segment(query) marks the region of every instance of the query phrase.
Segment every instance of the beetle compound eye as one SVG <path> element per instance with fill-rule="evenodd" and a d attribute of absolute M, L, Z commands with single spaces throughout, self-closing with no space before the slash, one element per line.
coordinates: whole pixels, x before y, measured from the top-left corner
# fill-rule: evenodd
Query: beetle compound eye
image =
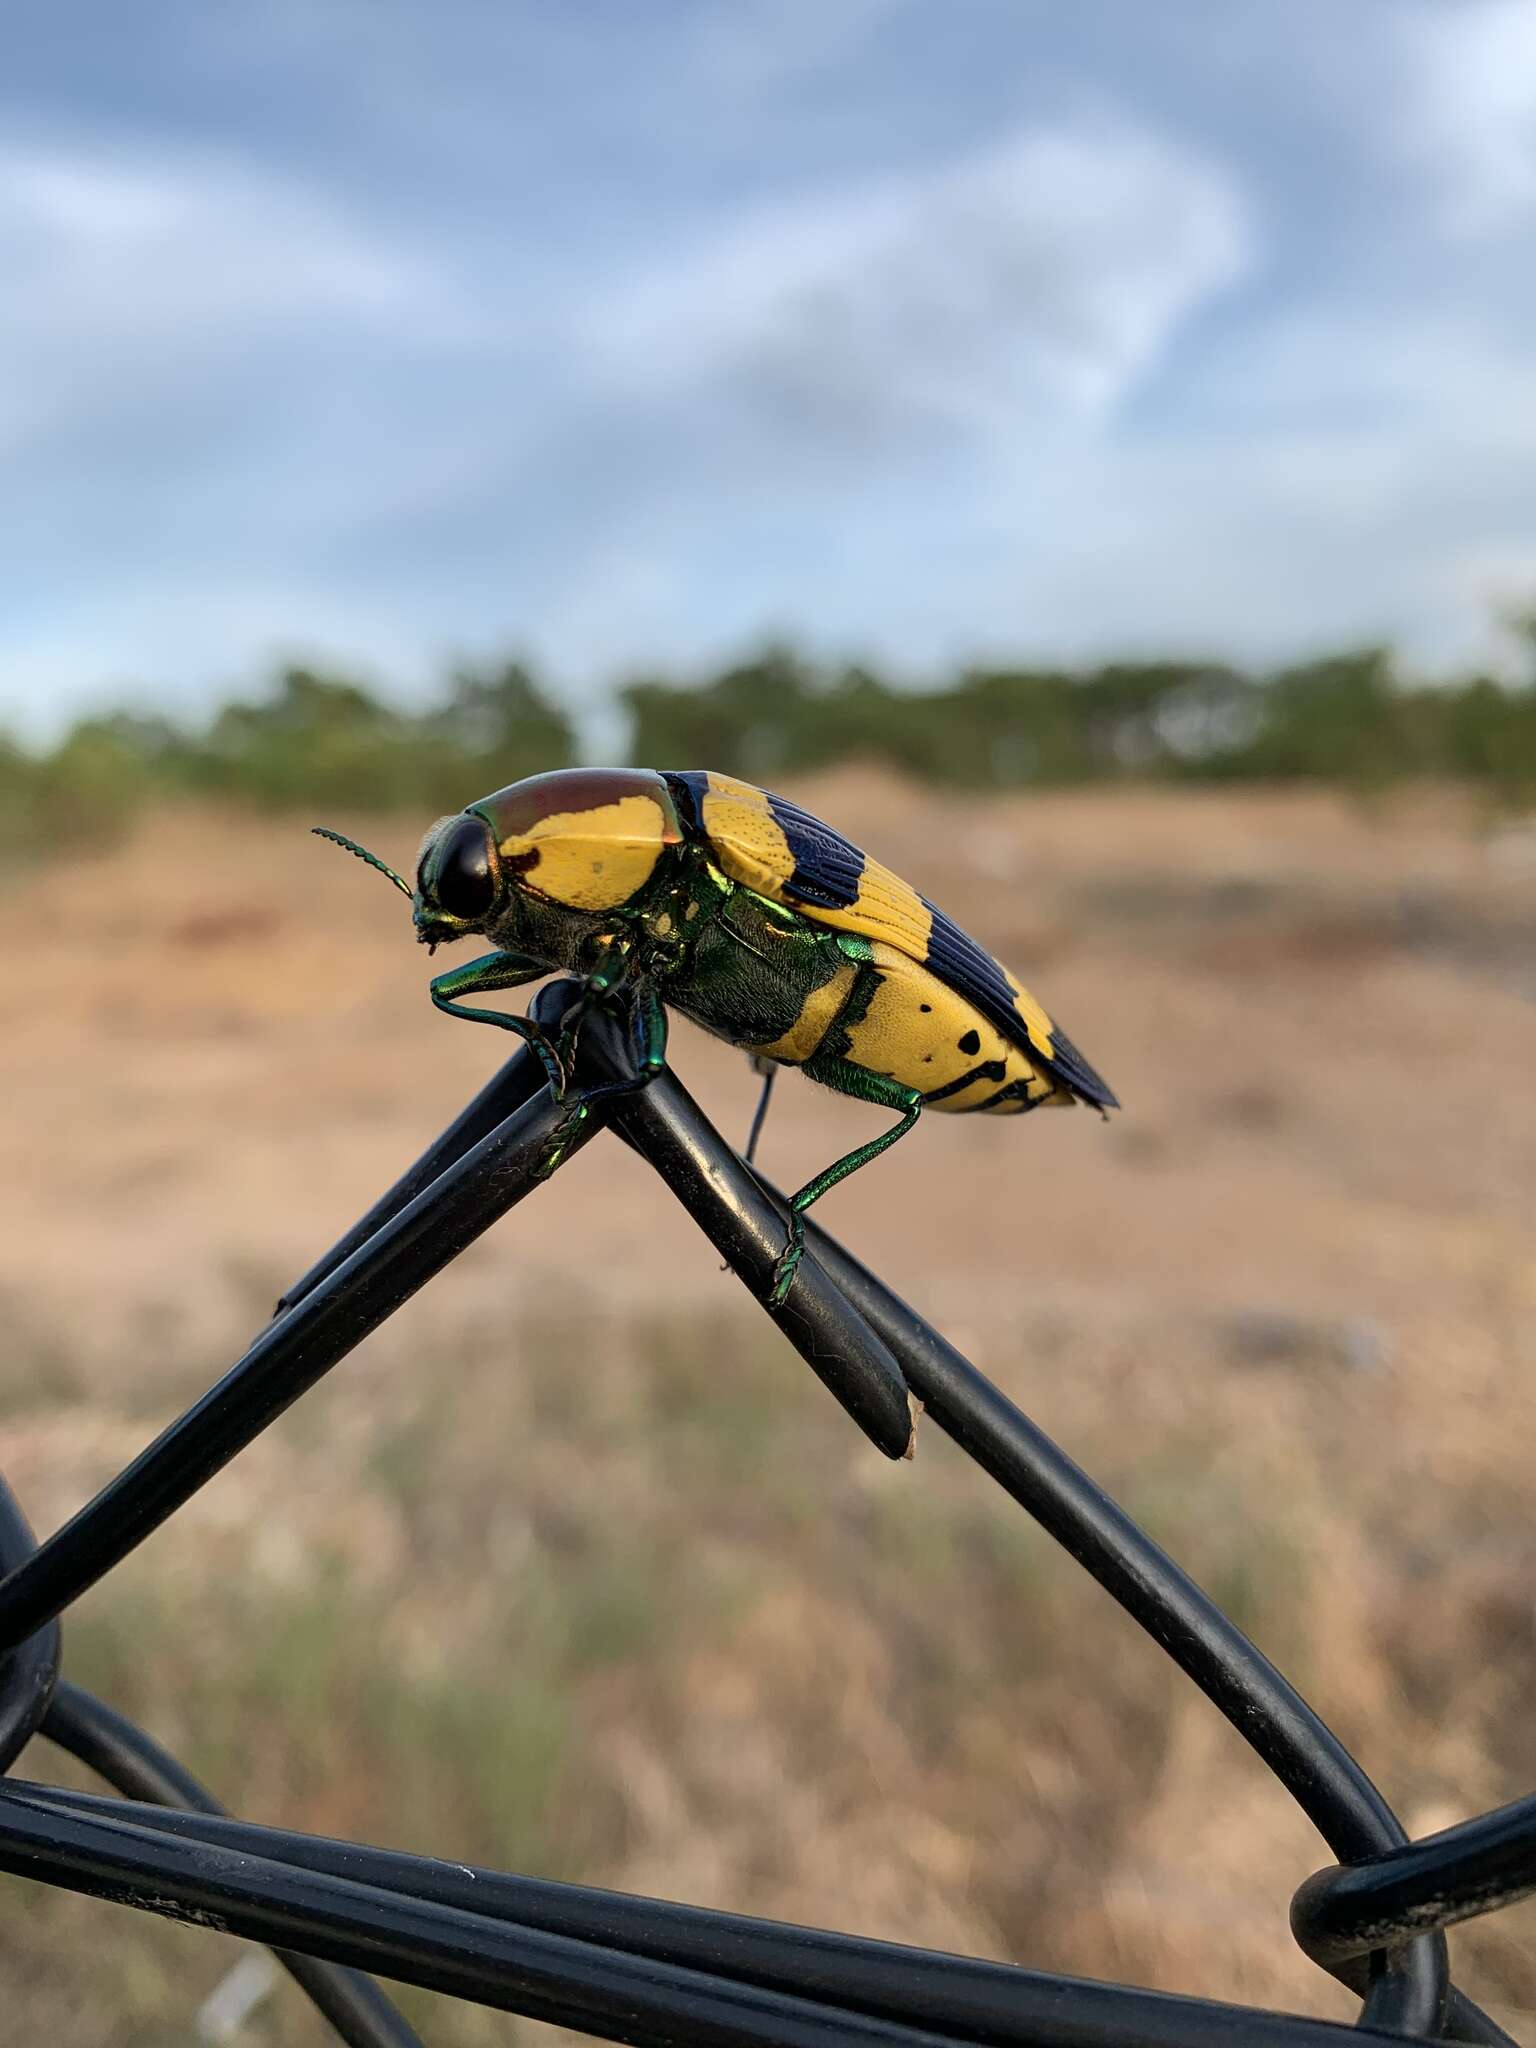
<path fill-rule="evenodd" d="M 488 826 L 477 816 L 465 816 L 448 829 L 430 861 L 431 875 L 422 879 L 428 886 L 424 890 L 442 911 L 455 918 L 470 921 L 483 916 L 493 905 L 497 891 Z"/>

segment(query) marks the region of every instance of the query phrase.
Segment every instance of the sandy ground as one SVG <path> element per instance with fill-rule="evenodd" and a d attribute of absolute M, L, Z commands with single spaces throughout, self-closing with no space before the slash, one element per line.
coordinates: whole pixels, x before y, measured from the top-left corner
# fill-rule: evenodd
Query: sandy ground
<path fill-rule="evenodd" d="M 1536 973 L 1536 855 L 1514 829 L 1483 837 L 1445 800 L 1363 815 L 1331 796 L 1067 796 L 982 808 L 913 797 L 879 778 L 847 775 L 799 791 L 923 886 L 1021 972 L 1113 1082 L 1126 1108 L 1108 1127 L 1083 1112 L 1013 1123 L 931 1117 L 913 1141 L 829 1202 L 825 1216 L 866 1254 L 937 1301 L 1004 1309 L 1021 1286 L 1128 1312 L 1259 1306 L 1358 1315 L 1400 1332 L 1410 1318 L 1473 1314 L 1487 1285 L 1469 1242 L 1526 1276 L 1536 1123 L 1527 1107 Z M 425 1001 L 426 963 L 385 885 L 290 824 L 192 814 L 157 817 L 124 852 L 39 873 L 2 898 L 6 1183 L 25 1197 L 0 1250 L 0 1282 L 21 1308 L 70 1325 L 186 1309 L 230 1273 L 295 1271 L 353 1215 L 498 1062 L 505 1042 L 440 1018 Z M 713 1291 L 713 1264 L 647 1191 L 642 1170 L 610 1148 L 516 1218 L 518 1271 L 580 1272 L 617 1291 L 643 1286 L 665 1251 L 671 1285 Z M 764 1160 L 781 1179 L 796 1180 L 871 1118 L 793 1078 L 780 1088 Z M 754 1086 L 739 1057 L 678 1023 L 674 1064 L 730 1132 L 749 1117 Z M 408 863 L 410 826 L 346 819 Z"/>
<path fill-rule="evenodd" d="M 849 771 L 793 791 L 923 888 L 1019 972 L 1116 1088 L 1126 1108 L 1107 1124 L 1081 1110 L 1012 1122 L 938 1117 L 826 1204 L 822 1218 L 996 1374 L 1038 1419 L 1154 1517 L 1212 1501 L 1204 1569 L 1221 1568 L 1222 1519 L 1283 1524 L 1305 1597 L 1257 1611 L 1417 1829 L 1530 1788 L 1528 1693 L 1536 1667 L 1536 1504 L 1530 1488 L 1536 1293 L 1536 826 L 1486 818 L 1456 796 L 1422 791 L 1369 807 L 1329 793 L 1110 792 L 975 805 Z M 116 853 L 28 871 L 0 895 L 4 1100 L 0 1298 L 15 1344 L 0 1434 L 34 1520 L 49 1527 L 231 1357 L 267 1301 L 366 1205 L 501 1060 L 505 1042 L 435 1014 L 399 898 L 292 822 L 185 809 L 155 815 Z M 1038 1942 L 980 1879 L 962 1818 L 933 1821 L 920 1903 L 851 1890 L 831 1837 L 816 1878 L 817 1816 L 797 1882 L 753 1885 L 691 1812 L 674 1825 L 633 1758 L 627 1780 L 640 1817 L 592 1875 L 1016 1954 L 1021 1959 L 1346 2011 L 1333 1989 L 1284 1951 L 1284 1896 L 1325 1853 L 1199 1701 L 1174 1713 L 1146 1770 L 1136 1826 L 1053 1846 L 1050 1870 L 1091 1863 L 1089 1895 Z M 518 1373 L 520 1318 L 569 1302 L 588 1315 L 733 1313 L 736 1298 L 709 1248 L 620 1146 L 600 1143 L 496 1230 L 401 1317 L 407 1343 L 452 1316 L 505 1332 L 505 1373 Z M 791 1078 L 779 1087 L 763 1163 L 792 1184 L 877 1125 L 868 1113 Z M 673 1063 L 730 1135 L 744 1132 L 755 1088 L 741 1058 L 679 1023 Z M 742 1703 L 706 1658 L 683 1741 L 725 1741 Z M 1467 1952 L 1487 1996 L 1536 2005 L 1536 1976 L 1492 1937 Z M 1008 1765 L 1025 1811 L 1058 1812 L 1047 1726 Z M 389 859 L 408 864 L 420 821 L 334 817 Z M 843 1424 L 783 1351 L 784 1398 L 815 1432 Z M 780 1657 L 775 1625 L 813 1637 L 814 1610 L 778 1623 L 758 1613 L 764 1659 Z M 162 1358 L 134 1387 L 123 1361 Z M 924 1455 L 899 1483 L 924 1488 Z"/>

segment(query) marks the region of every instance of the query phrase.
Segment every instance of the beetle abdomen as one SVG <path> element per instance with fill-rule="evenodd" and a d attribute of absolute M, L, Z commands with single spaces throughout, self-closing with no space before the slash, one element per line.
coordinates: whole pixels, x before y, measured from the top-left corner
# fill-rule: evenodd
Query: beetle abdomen
<path fill-rule="evenodd" d="M 1015 1113 L 1050 1102 L 1070 1104 L 1073 1096 L 1032 1063 L 1017 1042 L 1005 1036 L 990 1020 L 923 965 L 883 941 L 872 943 L 870 965 L 880 977 L 863 1015 L 846 1025 L 847 1059 L 921 1093 L 926 1108 L 947 1112 Z"/>
<path fill-rule="evenodd" d="M 726 1042 L 797 1064 L 809 1058 L 842 1008 L 853 985 L 855 969 L 840 950 L 835 935 L 726 884 L 728 892 L 703 919 L 683 966 L 664 975 L 664 999 Z"/>

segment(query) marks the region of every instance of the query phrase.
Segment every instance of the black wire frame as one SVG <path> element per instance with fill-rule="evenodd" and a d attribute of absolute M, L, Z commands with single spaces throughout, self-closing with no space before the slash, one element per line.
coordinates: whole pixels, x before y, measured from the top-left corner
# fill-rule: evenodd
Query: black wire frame
<path fill-rule="evenodd" d="M 37 1732 L 87 1763 L 124 1797 L 107 1798 L 6 1778 L 0 1786 L 0 1870 L 268 1942 L 343 2040 L 360 2048 L 402 2048 L 418 2039 L 367 1971 L 642 2047 L 972 2042 L 1039 2048 L 1200 2048 L 1219 2041 L 1306 2048 L 1363 2036 L 1510 2043 L 1510 2037 L 1451 1983 L 1443 1928 L 1536 1891 L 1536 1797 L 1413 1844 L 1359 1764 L 1274 1666 L 1110 1498 L 939 1333 L 816 1224 L 777 1323 L 833 1395 L 886 1456 L 907 1454 L 919 1408 L 1080 1562 L 1206 1694 L 1289 1790 L 1340 1860 L 1304 1881 L 1292 1902 L 1292 1929 L 1304 1950 L 1362 1996 L 1355 2028 L 441 1862 L 237 1821 L 144 1731 L 60 1676 L 60 1616 L 357 1343 L 546 1177 L 552 1151 L 567 1157 L 608 1127 L 650 1164 L 761 1304 L 785 1231 L 785 1199 L 733 1152 L 669 1069 L 640 1086 L 625 1020 L 594 1011 L 580 1034 L 573 1089 L 557 1103 L 535 1058 L 521 1049 L 373 1208 L 281 1298 L 272 1321 L 230 1371 L 41 1546 L 0 1477 L 0 1772 Z M 534 1014 L 557 1021 L 580 991 L 568 981 L 541 990 Z"/>

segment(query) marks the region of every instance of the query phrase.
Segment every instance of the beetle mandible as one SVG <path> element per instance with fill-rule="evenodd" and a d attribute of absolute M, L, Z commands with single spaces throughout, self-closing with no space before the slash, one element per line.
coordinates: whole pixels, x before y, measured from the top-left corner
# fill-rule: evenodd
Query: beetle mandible
<path fill-rule="evenodd" d="M 355 842 L 325 828 L 314 828 L 383 871 L 412 901 L 417 938 L 430 946 L 480 934 L 496 949 L 433 979 L 430 997 L 445 1012 L 511 1029 L 533 1045 L 557 1095 L 564 1091 L 571 1025 L 555 1044 L 532 1022 L 467 1000 L 566 970 L 583 977 L 587 1003 L 621 991 L 635 1008 L 640 1075 L 660 1071 L 666 1051 L 666 1005 L 755 1057 L 768 1074 L 787 1064 L 839 1093 L 896 1111 L 898 1123 L 835 1161 L 792 1196 L 789 1238 L 775 1268 L 769 1300 L 782 1303 L 803 1250 L 803 1214 L 829 1189 L 886 1150 L 914 1126 L 923 1110 L 1017 1114 L 1048 1105 L 1118 1106 L 1116 1096 L 1022 984 L 922 895 L 794 803 L 717 772 L 586 768 L 532 775 L 432 825 L 419 852 L 414 887 Z"/>

